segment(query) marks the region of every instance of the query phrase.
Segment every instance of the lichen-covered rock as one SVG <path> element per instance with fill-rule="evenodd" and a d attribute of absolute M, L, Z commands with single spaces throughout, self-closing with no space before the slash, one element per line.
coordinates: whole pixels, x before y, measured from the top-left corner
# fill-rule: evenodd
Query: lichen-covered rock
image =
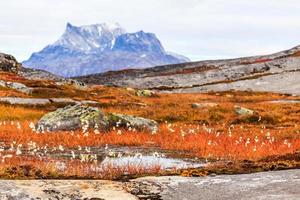
<path fill-rule="evenodd" d="M 238 106 L 235 106 L 234 109 L 236 113 L 236 114 L 241 115 L 252 115 L 256 112 L 255 111 L 242 107 Z"/>
<path fill-rule="evenodd" d="M 55 111 L 47 114 L 40 119 L 36 126 L 37 131 L 66 131 L 79 129 L 85 126 L 93 129 L 97 125 L 101 129 L 105 129 L 108 127 L 108 123 L 107 119 L 102 112 L 97 108 L 77 104 L 75 105 L 66 107 L 58 109 Z"/>
<path fill-rule="evenodd" d="M 137 92 L 136 90 L 136 95 L 140 97 L 152 97 L 156 95 L 157 94 L 153 91 L 149 90 L 138 90 Z"/>
<path fill-rule="evenodd" d="M 110 126 L 120 127 L 125 128 L 129 128 L 138 130 L 143 131 L 147 131 L 152 133 L 156 133 L 158 131 L 159 127 L 157 122 L 156 121 L 140 117 L 139 117 L 128 115 L 114 113 L 110 113 L 108 117 L 109 122 Z"/>

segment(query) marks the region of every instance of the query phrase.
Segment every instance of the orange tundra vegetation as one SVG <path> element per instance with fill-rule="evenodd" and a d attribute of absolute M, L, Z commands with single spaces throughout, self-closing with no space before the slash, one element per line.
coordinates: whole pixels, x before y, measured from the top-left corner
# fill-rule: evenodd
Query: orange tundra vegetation
<path fill-rule="evenodd" d="M 161 125 L 161 129 L 158 133 L 154 134 L 130 131 L 120 130 L 111 131 L 106 133 L 96 134 L 92 131 L 88 134 L 84 134 L 80 131 L 76 131 L 72 133 L 67 132 L 49 133 L 35 133 L 28 127 L 28 123 L 23 123 L 20 129 L 18 124 L 13 125 L 9 124 L 0 126 L 0 141 L 4 141 L 8 146 L 14 143 L 16 146 L 21 143 L 24 148 L 28 143 L 35 142 L 38 148 L 43 148 L 44 146 L 53 147 L 63 146 L 64 148 L 75 149 L 79 146 L 105 146 L 106 144 L 120 146 L 131 146 L 156 147 L 160 149 L 185 151 L 189 156 L 202 158 L 215 159 L 219 159 L 242 160 L 246 159 L 255 160 L 274 155 L 282 155 L 295 152 L 300 149 L 300 143 L 299 132 L 297 129 L 271 130 L 264 127 L 260 128 L 255 127 L 231 126 L 225 130 L 220 127 L 216 127 L 212 128 L 204 125 L 195 125 L 165 124 Z"/>
<path fill-rule="evenodd" d="M 160 123 L 160 130 L 155 134 L 122 130 L 111 130 L 97 134 L 91 129 L 87 134 L 81 131 L 48 133 L 41 134 L 34 132 L 31 125 L 36 122 L 46 113 L 66 105 L 60 104 L 54 104 L 42 106 L 12 106 L 0 103 L 0 146 L 13 149 L 1 157 L 12 154 L 3 161 L 1 166 L 4 171 L 9 167 L 29 165 L 50 172 L 56 160 L 48 158 L 38 158 L 24 153 L 17 155 L 16 147 L 26 148 L 34 143 L 36 149 L 43 149 L 46 145 L 49 149 L 60 148 L 71 150 L 77 149 L 78 146 L 85 147 L 126 146 L 138 146 L 146 148 L 157 148 L 157 149 L 178 151 L 186 157 L 213 160 L 249 160 L 256 161 L 271 156 L 276 156 L 297 153 L 300 149 L 300 108 L 299 103 L 276 103 L 272 101 L 281 100 L 287 101 L 294 100 L 300 100 L 295 97 L 281 94 L 252 92 L 237 92 L 233 91 L 216 93 L 194 94 L 159 94 L 153 97 L 138 97 L 130 90 L 112 87 L 96 86 L 82 90 L 69 86 L 56 86 L 49 82 L 44 82 L 41 86 L 39 82 L 26 83 L 37 90 L 31 94 L 25 95 L 9 89 L 0 88 L 0 96 L 7 96 L 8 92 L 15 92 L 17 96 L 25 96 L 29 98 L 40 97 L 46 98 L 57 97 L 70 97 L 78 100 L 82 99 L 100 102 L 96 106 L 105 113 L 114 112 L 135 115 L 155 120 Z M 66 176 L 84 174 L 85 163 L 79 163 L 71 160 L 67 163 L 71 172 L 64 172 Z M 234 109 L 236 105 L 254 110 L 255 114 L 248 116 L 242 116 L 235 113 Z M 217 103 L 217 106 L 197 108 L 192 108 L 192 103 L 207 103 Z M 128 165 L 126 171 L 141 172 L 146 173 L 145 169 L 138 169 Z M 118 172 L 110 172 L 117 175 L 123 169 L 114 169 Z M 159 167 L 155 166 L 153 171 L 157 171 Z M 12 79 L 9 75 L 6 79 Z"/>

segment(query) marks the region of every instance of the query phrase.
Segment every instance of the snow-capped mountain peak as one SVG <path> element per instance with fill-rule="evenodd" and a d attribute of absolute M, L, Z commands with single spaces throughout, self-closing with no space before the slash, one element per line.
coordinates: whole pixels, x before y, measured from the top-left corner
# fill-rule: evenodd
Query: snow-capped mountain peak
<path fill-rule="evenodd" d="M 106 23 L 81 26 L 75 26 L 70 23 L 67 23 L 64 33 L 55 43 L 47 46 L 39 52 L 33 53 L 29 59 L 23 62 L 24 66 L 33 68 L 42 69 L 64 77 L 78 76 L 103 72 L 111 70 L 118 70 L 126 68 L 140 68 L 151 67 L 157 65 L 171 64 L 185 62 L 188 60 L 180 56 L 173 55 L 165 51 L 161 43 L 155 34 L 142 31 L 134 33 L 126 33 L 125 29 L 121 27 L 118 23 L 108 24 Z"/>
<path fill-rule="evenodd" d="M 64 33 L 58 41 L 53 44 L 55 46 L 62 46 L 69 49 L 76 51 L 82 51 L 86 52 L 93 51 L 103 51 L 107 49 L 112 49 L 112 41 L 118 37 L 126 32 L 118 23 L 108 24 L 107 23 L 87 25 L 78 27 L 71 24 L 67 23 L 66 29 Z"/>

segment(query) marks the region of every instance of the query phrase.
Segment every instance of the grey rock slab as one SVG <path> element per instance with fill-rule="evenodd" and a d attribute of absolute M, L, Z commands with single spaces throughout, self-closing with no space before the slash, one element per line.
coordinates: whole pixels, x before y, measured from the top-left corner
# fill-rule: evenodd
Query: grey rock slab
<path fill-rule="evenodd" d="M 169 93 L 169 92 L 176 93 L 194 93 L 214 91 L 229 91 L 229 90 L 248 91 L 274 92 L 285 94 L 293 94 L 296 96 L 300 96 L 300 72 L 299 71 L 295 72 L 290 72 L 284 73 L 265 76 L 254 79 L 248 80 L 241 80 L 229 83 L 222 83 L 216 84 L 197 87 L 169 90 L 171 91 L 163 91 Z"/>
<path fill-rule="evenodd" d="M 90 100 L 81 100 L 83 101 L 79 101 L 78 103 L 85 104 L 99 104 L 99 102 Z"/>
<path fill-rule="evenodd" d="M 210 177 L 200 177 L 195 178 L 189 177 L 147 177 L 133 180 L 133 183 L 137 189 L 147 191 L 147 188 L 142 188 L 143 186 L 150 188 L 149 196 L 154 194 L 151 191 L 151 187 L 156 187 L 156 195 L 161 197 L 161 199 L 166 200 L 180 199 L 181 200 L 230 200 L 234 199 L 245 200 L 270 200 L 268 199 L 277 200 L 296 200 L 300 199 L 300 169 L 295 170 L 277 171 L 238 175 L 225 175 Z"/>
<path fill-rule="evenodd" d="M 70 98 L 49 98 L 51 99 L 43 98 L 30 98 L 12 97 L 0 97 L 0 102 L 7 103 L 14 105 L 44 105 L 52 103 L 56 103 L 75 104 L 89 104 L 94 105 L 99 104 L 99 102 L 88 100 L 77 101 Z"/>
<path fill-rule="evenodd" d="M 23 93 L 28 94 L 32 93 L 33 89 L 21 83 L 15 82 L 8 82 L 1 80 L 0 81 L 0 86 L 16 90 Z"/>
<path fill-rule="evenodd" d="M 49 104 L 51 103 L 49 99 L 42 99 L 30 98 L 26 98 L 10 97 L 0 97 L 0 102 L 7 103 L 14 105 L 44 105 Z"/>
<path fill-rule="evenodd" d="M 51 98 L 49 99 L 51 102 L 58 103 L 78 103 L 78 101 L 76 101 L 70 98 Z"/>
<path fill-rule="evenodd" d="M 211 108 L 216 107 L 219 105 L 216 103 L 195 103 L 191 104 L 191 107 L 194 108 Z"/>

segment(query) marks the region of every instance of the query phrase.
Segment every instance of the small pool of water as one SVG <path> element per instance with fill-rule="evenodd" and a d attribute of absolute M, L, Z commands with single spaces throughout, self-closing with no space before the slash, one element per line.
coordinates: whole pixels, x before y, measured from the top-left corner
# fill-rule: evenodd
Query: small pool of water
<path fill-rule="evenodd" d="M 156 166 L 157 166 L 164 170 L 180 169 L 197 168 L 203 167 L 206 165 L 203 163 L 197 162 L 190 160 L 172 158 L 162 157 L 158 157 L 150 155 L 142 155 L 138 156 L 128 156 L 116 158 L 106 157 L 101 163 L 101 165 L 106 166 L 122 167 L 131 166 L 136 166 L 144 168 L 150 168 Z"/>
<path fill-rule="evenodd" d="M 91 162 L 96 161 L 99 167 L 112 167 L 117 168 L 136 167 L 146 169 L 150 169 L 154 167 L 157 167 L 163 170 L 185 169 L 192 168 L 200 168 L 205 166 L 205 162 L 197 159 L 192 159 L 186 156 L 186 152 L 174 151 L 166 151 L 155 148 L 131 147 L 91 147 L 87 150 L 86 146 L 79 149 L 70 149 L 58 150 L 56 147 L 56 150 L 45 153 L 40 149 L 37 151 L 32 151 L 25 148 L 21 149 L 22 155 L 27 156 L 35 157 L 35 156 L 48 158 L 59 159 L 63 159 L 66 161 L 59 162 L 59 168 L 62 169 L 64 168 L 64 162 L 68 162 L 68 160 L 79 160 L 82 162 Z M 4 153 L 10 154 L 12 153 L 7 145 Z"/>

